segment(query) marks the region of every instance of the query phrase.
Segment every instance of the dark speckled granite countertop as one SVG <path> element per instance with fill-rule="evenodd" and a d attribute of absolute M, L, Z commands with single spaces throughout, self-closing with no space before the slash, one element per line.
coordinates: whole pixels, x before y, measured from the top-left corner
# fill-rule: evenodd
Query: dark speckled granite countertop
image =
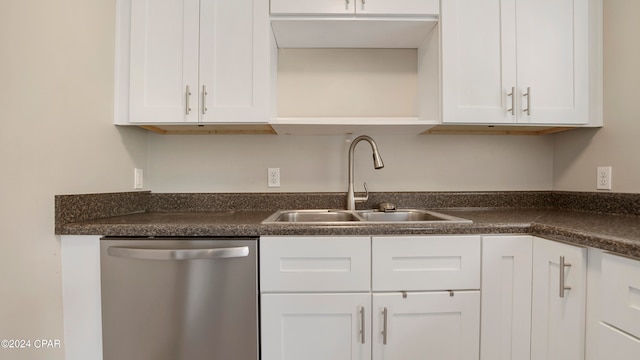
<path fill-rule="evenodd" d="M 529 234 L 549 239 L 598 248 L 628 256 L 640 258 L 640 218 L 637 205 L 640 196 L 633 194 L 602 195 L 595 193 L 521 192 L 505 193 L 407 193 L 379 196 L 385 199 L 393 196 L 401 208 L 421 207 L 471 220 L 472 224 L 382 224 L 360 223 L 344 225 L 260 224 L 277 209 L 303 208 L 300 204 L 308 206 L 309 202 L 289 203 L 281 199 L 290 196 L 298 200 L 305 195 L 284 194 L 274 203 L 274 194 L 237 195 L 241 200 L 230 194 L 153 194 L 142 192 L 133 193 L 90 195 L 71 195 L 56 197 L 56 233 L 64 235 L 149 236 L 249 236 L 272 235 L 386 235 L 449 234 Z M 314 201 L 308 208 L 338 208 L 343 198 L 339 195 L 312 194 Z M 126 204 L 125 209 L 114 211 L 113 207 L 121 206 L 117 200 L 121 195 Z M 593 211 L 594 207 L 607 209 L 608 213 Z M 112 206 L 104 206 L 105 197 Z M 493 207 L 480 207 L 489 202 Z M 96 208 L 97 214 L 87 214 Z M 96 201 L 100 202 L 98 206 L 91 205 Z M 364 207 L 374 207 L 371 203 Z"/>

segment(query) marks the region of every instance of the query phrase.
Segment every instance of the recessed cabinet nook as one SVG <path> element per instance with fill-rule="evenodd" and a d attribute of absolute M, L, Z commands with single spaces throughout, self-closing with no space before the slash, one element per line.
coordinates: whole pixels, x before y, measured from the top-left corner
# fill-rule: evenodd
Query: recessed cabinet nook
<path fill-rule="evenodd" d="M 136 125 L 164 133 L 230 133 L 339 134 L 359 132 L 392 134 L 445 133 L 549 133 L 571 128 L 602 126 L 602 0 L 567 0 L 547 1 L 525 0 L 270 0 L 168 0 L 160 2 L 147 0 L 117 0 L 115 124 Z"/>

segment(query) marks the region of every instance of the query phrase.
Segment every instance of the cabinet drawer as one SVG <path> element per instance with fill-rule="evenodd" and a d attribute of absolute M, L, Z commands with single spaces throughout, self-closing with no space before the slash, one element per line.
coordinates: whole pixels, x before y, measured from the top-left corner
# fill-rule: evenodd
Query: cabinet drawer
<path fill-rule="evenodd" d="M 607 325 L 600 322 L 599 337 L 600 355 L 598 359 L 632 360 L 640 359 L 640 339 L 631 336 Z"/>
<path fill-rule="evenodd" d="M 354 291 L 370 291 L 370 237 L 297 237 L 260 237 L 260 283 L 262 292 L 284 292 L 288 291 L 299 292 Z"/>
<path fill-rule="evenodd" d="M 636 337 L 640 337 L 640 261 L 605 253 L 602 258 L 602 320 Z"/>
<path fill-rule="evenodd" d="M 399 291 L 473 289 L 480 289 L 480 246 L 481 242 L 479 236 L 422 236 L 420 237 L 374 237 L 372 243 L 372 286 L 374 291 Z"/>

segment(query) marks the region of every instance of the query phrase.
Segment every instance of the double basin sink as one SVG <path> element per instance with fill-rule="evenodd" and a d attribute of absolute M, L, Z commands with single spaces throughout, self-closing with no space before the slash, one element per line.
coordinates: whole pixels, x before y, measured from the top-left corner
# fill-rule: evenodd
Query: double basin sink
<path fill-rule="evenodd" d="M 428 210 L 418 209 L 399 209 L 391 211 L 369 210 L 314 210 L 281 210 L 276 212 L 263 221 L 263 224 L 281 224 L 285 223 L 308 224 L 337 224 L 374 223 L 378 224 L 383 223 L 397 224 L 398 223 L 471 223 L 473 221 L 457 217 Z"/>

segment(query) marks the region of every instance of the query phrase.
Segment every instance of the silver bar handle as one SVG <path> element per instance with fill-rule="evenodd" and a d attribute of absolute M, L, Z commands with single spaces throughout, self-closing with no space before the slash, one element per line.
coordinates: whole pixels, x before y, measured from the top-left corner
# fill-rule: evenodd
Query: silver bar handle
<path fill-rule="evenodd" d="M 349 9 L 348 8 L 350 4 L 350 0 L 346 0 L 345 7 L 345 9 Z"/>
<path fill-rule="evenodd" d="M 186 87 L 186 104 L 185 102 L 186 115 L 189 115 L 191 111 L 190 102 L 190 97 L 192 94 L 190 90 L 190 86 L 188 84 Z"/>
<path fill-rule="evenodd" d="M 360 308 L 361 324 L 360 337 L 361 335 L 361 343 L 364 344 L 365 344 L 365 310 L 364 306 Z"/>
<path fill-rule="evenodd" d="M 202 90 L 202 114 L 206 114 L 206 113 L 208 109 L 206 103 L 207 96 L 208 94 L 206 87 L 206 85 L 203 85 Z"/>
<path fill-rule="evenodd" d="M 382 312 L 383 316 L 383 329 L 381 333 L 382 333 L 383 339 L 383 345 L 387 345 L 388 335 L 388 309 L 385 307 L 384 307 Z"/>
<path fill-rule="evenodd" d="M 523 112 L 526 112 L 530 117 L 531 113 L 531 106 L 532 102 L 531 95 L 531 87 L 527 87 L 527 91 L 523 96 L 527 98 L 527 106 L 524 110 L 523 108 Z"/>
<path fill-rule="evenodd" d="M 559 267 L 559 297 L 564 299 L 565 295 L 565 291 L 567 290 L 571 290 L 571 286 L 565 286 L 565 268 L 567 267 L 571 267 L 571 264 L 565 263 L 565 258 L 564 256 L 560 256 Z"/>
<path fill-rule="evenodd" d="M 249 249 L 246 245 L 241 247 L 221 248 L 191 249 L 158 249 L 140 248 L 118 247 L 108 247 L 108 255 L 123 258 L 149 260 L 183 260 L 206 259 L 213 259 L 232 258 L 245 257 L 249 255 Z"/>
<path fill-rule="evenodd" d="M 506 110 L 509 112 L 511 112 L 512 115 L 515 115 L 515 87 L 513 87 L 512 86 L 511 91 L 507 96 L 511 97 L 511 108 Z"/>

